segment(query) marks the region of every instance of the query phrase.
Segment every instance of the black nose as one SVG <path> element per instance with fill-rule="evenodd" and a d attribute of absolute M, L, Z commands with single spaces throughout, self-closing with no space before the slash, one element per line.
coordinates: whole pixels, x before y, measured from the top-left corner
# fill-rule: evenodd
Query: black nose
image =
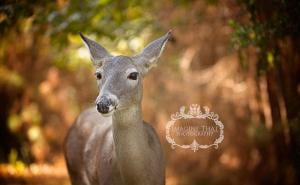
<path fill-rule="evenodd" d="M 98 112 L 103 113 L 108 113 L 109 109 L 109 106 L 107 106 L 99 103 L 96 105 L 97 107 Z"/>
<path fill-rule="evenodd" d="M 113 104 L 112 100 L 111 100 L 105 96 L 102 96 L 99 101 L 98 101 L 96 105 L 98 112 L 103 113 L 104 113 L 104 114 L 109 112 L 110 110 L 109 111 L 110 106 L 114 105 Z"/>

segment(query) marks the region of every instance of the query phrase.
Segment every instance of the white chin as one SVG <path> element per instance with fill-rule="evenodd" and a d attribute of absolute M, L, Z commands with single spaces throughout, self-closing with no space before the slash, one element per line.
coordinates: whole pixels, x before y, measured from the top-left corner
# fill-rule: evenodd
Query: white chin
<path fill-rule="evenodd" d="M 111 111 L 107 113 L 101 113 L 101 115 L 105 117 L 109 117 L 112 116 L 112 115 L 114 111 L 113 109 L 112 111 Z"/>

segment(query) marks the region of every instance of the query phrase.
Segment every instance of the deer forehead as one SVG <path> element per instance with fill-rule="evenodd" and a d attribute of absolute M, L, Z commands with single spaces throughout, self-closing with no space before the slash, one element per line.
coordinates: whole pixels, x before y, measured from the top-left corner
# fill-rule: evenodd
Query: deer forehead
<path fill-rule="evenodd" d="M 109 75 L 118 74 L 128 74 L 132 72 L 137 72 L 138 70 L 136 66 L 132 60 L 128 57 L 124 56 L 116 56 L 118 57 L 113 57 L 108 61 L 106 61 L 102 67 L 98 69 L 97 70 L 97 71 L 101 71 Z"/>

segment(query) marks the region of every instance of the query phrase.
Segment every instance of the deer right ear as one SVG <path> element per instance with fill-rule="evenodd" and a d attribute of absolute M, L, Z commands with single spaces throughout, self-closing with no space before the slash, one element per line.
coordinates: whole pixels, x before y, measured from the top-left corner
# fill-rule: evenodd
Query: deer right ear
<path fill-rule="evenodd" d="M 91 58 L 92 62 L 93 60 L 94 65 L 101 66 L 104 60 L 104 58 L 111 57 L 111 56 L 104 47 L 103 47 L 94 41 L 88 38 L 81 33 L 80 34 L 80 35 L 85 44 L 89 50 Z"/>

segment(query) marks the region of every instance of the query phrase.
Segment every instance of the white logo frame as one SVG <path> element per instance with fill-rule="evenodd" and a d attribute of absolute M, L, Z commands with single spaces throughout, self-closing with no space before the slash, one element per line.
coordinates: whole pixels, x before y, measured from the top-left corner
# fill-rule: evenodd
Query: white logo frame
<path fill-rule="evenodd" d="M 218 148 L 220 143 L 223 141 L 224 137 L 224 127 L 223 123 L 219 120 L 219 115 L 213 112 L 210 112 L 209 108 L 207 106 L 203 106 L 204 112 L 201 111 L 201 109 L 200 105 L 196 104 L 191 104 L 193 105 L 190 105 L 189 109 L 190 110 L 185 113 L 186 107 L 184 106 L 180 107 L 180 110 L 174 114 L 171 115 L 171 120 L 167 122 L 166 129 L 166 140 L 171 144 L 171 148 L 174 149 L 178 147 L 185 149 L 190 149 L 195 152 L 199 150 L 200 149 L 206 149 L 212 147 L 216 149 Z M 184 119 L 193 119 L 191 118 L 200 119 L 208 119 L 212 120 L 215 124 L 215 125 L 219 127 L 220 130 L 219 137 L 214 140 L 214 143 L 204 145 L 200 144 L 194 139 L 192 143 L 188 145 L 183 145 L 177 144 L 170 134 L 170 128 L 174 125 L 177 120 Z"/>

